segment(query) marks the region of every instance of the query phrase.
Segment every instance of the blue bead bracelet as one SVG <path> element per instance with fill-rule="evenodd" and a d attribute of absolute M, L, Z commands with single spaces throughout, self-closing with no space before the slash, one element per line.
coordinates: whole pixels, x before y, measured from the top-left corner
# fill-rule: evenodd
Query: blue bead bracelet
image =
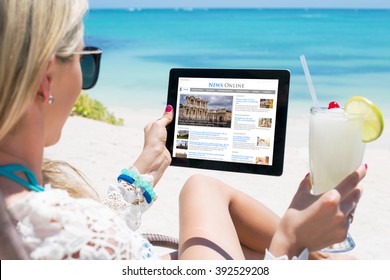
<path fill-rule="evenodd" d="M 145 175 L 140 174 L 135 170 L 123 169 L 122 168 L 121 173 L 118 177 L 118 181 L 122 180 L 132 185 L 141 189 L 144 197 L 147 203 L 149 204 L 153 202 L 156 198 L 156 195 L 153 188 L 152 183 L 153 185 L 153 179 L 151 182 L 147 181 L 144 177 Z"/>

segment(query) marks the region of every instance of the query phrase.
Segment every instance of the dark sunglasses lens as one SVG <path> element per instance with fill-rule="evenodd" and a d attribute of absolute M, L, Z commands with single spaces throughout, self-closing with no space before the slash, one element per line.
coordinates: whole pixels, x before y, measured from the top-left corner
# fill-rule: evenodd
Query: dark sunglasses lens
<path fill-rule="evenodd" d="M 98 69 L 97 70 L 98 67 L 93 56 L 94 55 L 88 54 L 87 55 L 83 55 L 81 62 L 82 75 L 83 81 L 82 88 L 84 89 L 88 89 L 92 88 L 95 84 L 97 79 Z"/>

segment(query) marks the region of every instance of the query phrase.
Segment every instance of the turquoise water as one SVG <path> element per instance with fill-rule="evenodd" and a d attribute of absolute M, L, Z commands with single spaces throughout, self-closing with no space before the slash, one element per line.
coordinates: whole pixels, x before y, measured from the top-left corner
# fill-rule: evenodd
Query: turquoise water
<path fill-rule="evenodd" d="M 390 116 L 390 10 L 299 10 L 295 9 L 277 10 L 194 10 L 91 10 L 85 20 L 86 44 L 100 46 L 104 51 L 100 78 L 97 87 L 90 91 L 91 96 L 101 101 L 109 107 L 150 108 L 163 108 L 166 101 L 167 83 L 169 69 L 175 67 L 246 68 L 276 68 L 291 70 L 290 107 L 289 113 L 307 113 L 307 109 L 311 102 L 310 96 L 299 58 L 303 53 L 306 57 L 319 100 L 323 104 L 335 99 L 342 104 L 352 95 L 363 95 L 377 103 L 385 115 Z"/>

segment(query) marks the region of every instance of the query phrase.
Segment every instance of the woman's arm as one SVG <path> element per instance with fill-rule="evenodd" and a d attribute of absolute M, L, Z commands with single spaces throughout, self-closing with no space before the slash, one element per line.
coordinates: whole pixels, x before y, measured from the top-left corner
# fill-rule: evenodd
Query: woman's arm
<path fill-rule="evenodd" d="M 166 148 L 166 143 L 167 135 L 166 126 L 172 121 L 173 117 L 173 109 L 171 105 L 168 105 L 166 108 L 162 118 L 159 119 L 148 124 L 144 129 L 145 136 L 144 139 L 144 146 L 142 151 L 140 155 L 135 162 L 134 165 L 138 170 L 142 174 L 149 174 L 153 176 L 155 185 L 159 181 L 166 169 L 171 163 L 171 157 L 169 152 Z"/>

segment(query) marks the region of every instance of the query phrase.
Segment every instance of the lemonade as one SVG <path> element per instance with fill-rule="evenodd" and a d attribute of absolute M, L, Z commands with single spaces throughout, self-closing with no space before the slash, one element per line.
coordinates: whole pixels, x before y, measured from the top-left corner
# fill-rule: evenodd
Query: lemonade
<path fill-rule="evenodd" d="M 340 108 L 330 109 L 323 107 L 316 108 L 312 107 L 310 114 L 310 121 L 309 144 L 311 179 L 313 186 L 313 194 L 319 194 L 325 192 L 335 187 L 349 174 L 356 170 L 362 162 L 365 146 L 362 140 L 364 119 L 362 114 L 347 114 Z"/>
<path fill-rule="evenodd" d="M 340 109 L 339 105 L 335 102 L 330 102 L 328 108 L 322 107 L 312 107 L 310 113 L 309 149 L 311 182 L 313 187 L 312 189 L 314 194 L 321 194 L 337 186 L 347 176 L 358 168 L 362 161 L 366 142 L 370 142 L 379 138 L 383 131 L 384 127 L 384 123 L 382 115 L 376 105 L 366 98 L 359 96 L 353 96 L 345 103 L 344 110 Z M 345 252 L 351 250 L 355 247 L 355 242 L 348 233 L 344 241 L 322 249 L 321 251 L 334 253 L 339 252 Z M 353 221 L 348 218 L 349 222 Z"/>

